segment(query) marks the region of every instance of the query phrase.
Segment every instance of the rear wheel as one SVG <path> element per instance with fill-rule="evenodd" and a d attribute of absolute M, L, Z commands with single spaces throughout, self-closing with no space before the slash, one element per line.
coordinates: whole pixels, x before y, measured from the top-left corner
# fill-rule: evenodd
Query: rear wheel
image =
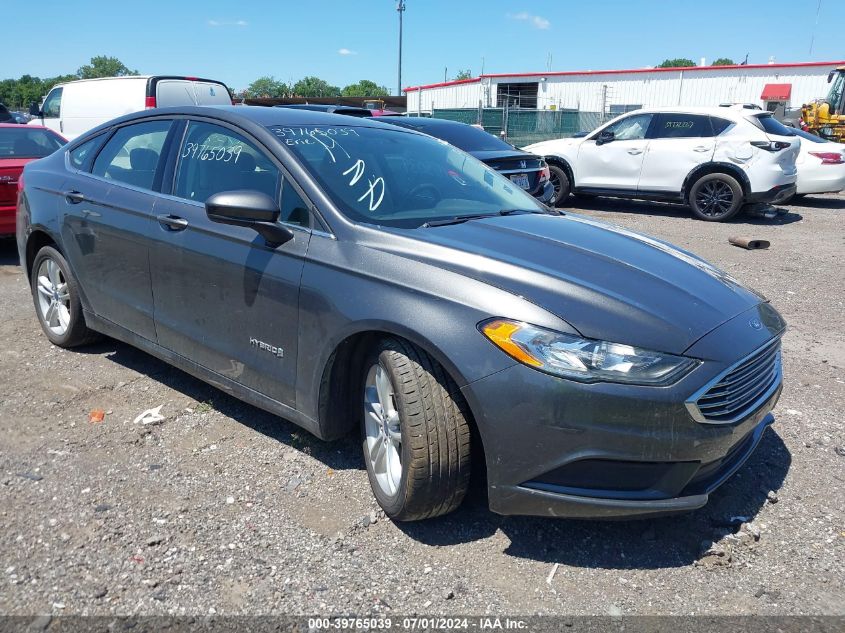
<path fill-rule="evenodd" d="M 689 203 L 694 215 L 700 219 L 707 221 L 727 221 L 738 213 L 743 203 L 743 194 L 741 186 L 735 178 L 723 173 L 715 173 L 703 176 L 695 182 L 690 190 Z"/>
<path fill-rule="evenodd" d="M 470 431 L 466 406 L 455 384 L 440 365 L 425 352 L 405 341 L 390 338 L 382 341 L 366 360 L 363 367 L 363 403 L 362 444 L 369 480 L 378 503 L 392 519 L 404 521 L 424 519 L 445 514 L 457 508 L 464 498 L 469 483 L 470 467 Z"/>
<path fill-rule="evenodd" d="M 554 195 L 550 205 L 557 207 L 562 206 L 571 193 L 571 183 L 564 169 L 558 165 L 549 163 L 550 181 L 554 188 Z"/>
<path fill-rule="evenodd" d="M 36 254 L 31 271 L 31 290 L 36 310 L 42 329 L 49 340 L 54 344 L 61 347 L 73 347 L 89 343 L 98 339 L 99 335 L 87 328 L 82 311 L 77 283 L 70 270 L 68 263 L 59 251 L 50 246 L 45 246 Z"/>

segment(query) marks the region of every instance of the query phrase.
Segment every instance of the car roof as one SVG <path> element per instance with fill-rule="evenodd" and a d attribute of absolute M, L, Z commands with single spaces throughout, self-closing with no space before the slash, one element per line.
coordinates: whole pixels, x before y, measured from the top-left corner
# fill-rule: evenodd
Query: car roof
<path fill-rule="evenodd" d="M 691 114 L 706 115 L 733 120 L 744 120 L 750 117 L 765 115 L 771 116 L 773 113 L 763 110 L 755 110 L 734 106 L 724 107 L 720 106 L 716 107 L 712 106 L 655 106 L 632 111 L 625 114 L 640 113 L 657 113 L 668 112 L 682 114 Z"/>
<path fill-rule="evenodd" d="M 306 109 L 269 107 L 261 106 L 245 106 L 209 105 L 207 106 L 180 106 L 151 109 L 128 114 L 105 123 L 87 132 L 73 141 L 78 144 L 80 140 L 116 125 L 154 117 L 171 115 L 193 116 L 215 118 L 235 124 L 253 124 L 264 128 L 272 126 L 328 126 L 388 129 L 398 131 L 396 126 L 380 123 L 376 117 L 355 117 Z M 404 133 L 420 133 L 410 129 L 403 129 Z"/>

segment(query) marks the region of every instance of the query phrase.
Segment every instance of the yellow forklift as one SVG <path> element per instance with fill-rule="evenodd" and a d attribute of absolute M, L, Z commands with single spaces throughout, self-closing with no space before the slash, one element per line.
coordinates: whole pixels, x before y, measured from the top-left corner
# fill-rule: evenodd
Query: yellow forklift
<path fill-rule="evenodd" d="M 821 137 L 834 141 L 845 142 L 845 65 L 831 71 L 827 78 L 831 86 L 827 97 L 802 106 L 802 128 Z"/>

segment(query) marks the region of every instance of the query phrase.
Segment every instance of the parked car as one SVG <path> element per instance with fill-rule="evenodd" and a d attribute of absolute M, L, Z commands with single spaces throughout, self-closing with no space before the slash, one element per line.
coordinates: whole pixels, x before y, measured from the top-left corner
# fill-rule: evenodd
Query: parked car
<path fill-rule="evenodd" d="M 550 168 L 557 205 L 563 204 L 570 193 L 669 201 L 687 204 L 698 219 L 724 222 L 735 216 L 746 203 L 780 203 L 795 194 L 797 176 L 796 161 L 801 143 L 794 130 L 784 126 L 768 112 L 739 107 L 694 108 L 666 108 L 641 109 L 620 116 L 582 138 L 551 140 L 527 146 L 526 150 L 545 156 Z"/>
<path fill-rule="evenodd" d="M 11 111 L 10 113 L 12 117 L 14 123 L 21 124 L 27 124 L 30 120 L 30 116 L 22 112 L 16 111 Z"/>
<path fill-rule="evenodd" d="M 796 196 L 802 196 L 809 194 L 834 193 L 845 190 L 845 144 L 834 142 L 801 130 L 794 130 L 801 139 L 801 149 L 797 160 L 798 174 Z"/>
<path fill-rule="evenodd" d="M 19 202 L 17 244 L 44 336 L 60 348 L 83 345 L 100 332 L 131 344 L 247 401 L 290 420 L 327 440 L 358 429 L 369 479 L 379 505 L 395 520 L 423 519 L 455 510 L 468 490 L 473 450 L 486 474 L 490 508 L 502 514 L 607 517 L 660 514 L 696 509 L 748 459 L 773 419 L 771 411 L 781 392 L 780 340 L 785 322 L 767 301 L 698 257 L 656 239 L 545 207 L 498 172 L 448 143 L 411 130 L 366 119 L 284 108 L 184 107 L 131 114 L 85 134 L 63 150 L 26 166 Z"/>
<path fill-rule="evenodd" d="M 548 166 L 542 157 L 517 148 L 478 127 L 459 122 L 435 118 L 413 117 L 390 117 L 379 119 L 387 123 L 414 130 L 442 139 L 472 155 L 508 178 L 517 186 L 525 190 L 544 203 L 552 203 L 555 188 L 550 183 L 550 175 Z"/>
<path fill-rule="evenodd" d="M 66 144 L 66 140 L 49 129 L 29 126 L 25 127 L 12 123 L 0 124 L 0 237 L 15 235 L 15 216 L 18 185 L 20 176 L 26 164 L 50 154 Z"/>
<path fill-rule="evenodd" d="M 45 98 L 41 107 L 33 103 L 29 112 L 34 118 L 30 123 L 48 127 L 70 139 L 114 118 L 130 113 L 152 108 L 185 105 L 228 105 L 232 103 L 229 91 L 225 84 L 215 80 L 178 76 L 124 76 L 74 81 L 54 86 Z"/>
<path fill-rule="evenodd" d="M 316 111 L 339 114 L 358 117 L 374 117 L 373 112 L 367 108 L 341 105 L 307 104 L 280 104 L 273 107 Z"/>

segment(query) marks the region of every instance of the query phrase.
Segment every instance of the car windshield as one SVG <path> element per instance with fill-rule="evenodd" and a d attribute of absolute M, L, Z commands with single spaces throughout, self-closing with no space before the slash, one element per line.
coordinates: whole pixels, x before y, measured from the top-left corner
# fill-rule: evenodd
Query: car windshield
<path fill-rule="evenodd" d="M 0 158 L 41 158 L 49 155 L 64 145 L 65 141 L 48 130 L 26 126 L 16 127 L 0 128 Z"/>
<path fill-rule="evenodd" d="M 342 212 L 354 221 L 400 228 L 415 228 L 433 221 L 516 212 L 548 212 L 534 198 L 475 158 L 441 140 L 396 129 L 344 126 L 319 126 L 297 127 L 270 126 L 270 130 L 296 156 Z"/>
<path fill-rule="evenodd" d="M 403 122 L 401 125 L 442 139 L 467 152 L 486 151 L 506 151 L 515 149 L 511 145 L 498 138 L 490 133 L 467 124 L 431 124 L 427 122 L 419 125 L 412 123 Z"/>

